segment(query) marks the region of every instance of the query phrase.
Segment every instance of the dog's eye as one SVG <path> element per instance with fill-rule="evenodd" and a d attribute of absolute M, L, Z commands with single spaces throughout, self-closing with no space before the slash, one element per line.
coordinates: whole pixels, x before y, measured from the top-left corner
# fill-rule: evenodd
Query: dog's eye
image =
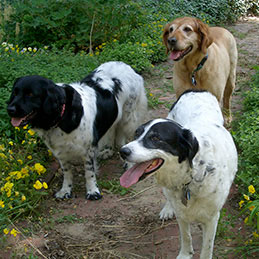
<path fill-rule="evenodd" d="M 169 31 L 170 33 L 173 32 L 173 27 L 170 27 Z"/>
<path fill-rule="evenodd" d="M 144 128 L 142 127 L 140 127 L 136 130 L 134 138 L 135 140 L 144 132 Z"/>
<path fill-rule="evenodd" d="M 149 138 L 153 141 L 156 142 L 160 141 L 160 139 L 158 135 L 154 135 Z"/>
<path fill-rule="evenodd" d="M 185 27 L 183 30 L 186 32 L 189 32 L 193 30 L 189 27 Z"/>

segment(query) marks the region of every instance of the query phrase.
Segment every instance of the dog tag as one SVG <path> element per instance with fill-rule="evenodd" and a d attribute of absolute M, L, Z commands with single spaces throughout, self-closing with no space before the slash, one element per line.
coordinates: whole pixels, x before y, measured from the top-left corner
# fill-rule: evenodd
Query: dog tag
<path fill-rule="evenodd" d="M 196 86 L 197 84 L 196 80 L 193 74 L 191 79 L 192 81 L 192 85 Z"/>
<path fill-rule="evenodd" d="M 190 191 L 188 187 L 184 187 L 183 189 L 182 198 L 181 200 L 184 205 L 187 206 L 188 199 L 189 201 L 190 199 Z"/>

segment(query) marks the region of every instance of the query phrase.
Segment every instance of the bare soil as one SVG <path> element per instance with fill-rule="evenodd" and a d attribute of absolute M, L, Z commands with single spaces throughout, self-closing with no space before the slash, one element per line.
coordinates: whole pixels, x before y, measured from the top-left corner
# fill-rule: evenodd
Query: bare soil
<path fill-rule="evenodd" d="M 4 250 L 0 251 L 0 258 L 7 259 L 13 254 L 13 258 L 28 258 L 32 253 L 40 258 L 85 258 L 89 259 L 118 258 L 130 258 L 163 259 L 176 258 L 179 250 L 179 233 L 177 224 L 175 219 L 164 222 L 160 220 L 158 215 L 164 204 L 165 200 L 160 187 L 156 185 L 155 180 L 150 178 L 137 184 L 124 196 L 120 195 L 119 186 L 115 182 L 113 188 L 103 188 L 103 199 L 96 201 L 89 201 L 85 199 L 84 175 L 79 173 L 74 176 L 74 198 L 64 201 L 57 201 L 51 197 L 42 204 L 40 213 L 37 218 L 29 218 L 18 224 L 21 229 L 28 230 L 19 236 L 19 243 L 13 239 L 9 240 Z M 239 61 L 237 71 L 237 85 L 232 104 L 232 110 L 234 115 L 241 111 L 242 92 L 248 87 L 244 84 L 251 75 L 253 65 L 259 64 L 258 48 L 259 36 L 259 18 L 250 18 L 227 27 L 236 37 L 239 51 Z M 238 202 L 240 198 L 236 185 L 233 184 L 230 195 L 224 208 L 225 214 L 219 224 L 214 253 L 214 258 L 234 258 L 238 257 L 237 248 L 242 245 L 251 233 L 243 224 L 243 220 L 239 214 Z M 152 96 L 151 101 L 152 107 L 149 112 L 149 118 L 166 117 L 171 104 L 176 100 L 172 88 L 172 64 L 168 61 L 157 65 L 149 72 L 144 74 L 146 87 Z M 101 162 L 99 170 L 99 181 L 104 182 L 119 178 L 123 172 L 123 163 L 117 154 L 111 159 Z M 193 244 L 195 252 L 194 259 L 199 258 L 201 243 L 201 226 L 193 224 L 192 228 Z M 50 192 L 54 192 L 61 186 L 62 174 L 57 170 L 57 166 L 54 162 L 52 170 L 56 175 L 50 187 Z M 259 258 L 259 255 L 254 255 L 246 258 Z M 113 193 L 118 190 L 118 194 Z"/>

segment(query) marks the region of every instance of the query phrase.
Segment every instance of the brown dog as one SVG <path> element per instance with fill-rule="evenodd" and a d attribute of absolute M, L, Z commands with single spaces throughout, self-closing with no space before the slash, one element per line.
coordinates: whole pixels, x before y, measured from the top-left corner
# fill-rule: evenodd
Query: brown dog
<path fill-rule="evenodd" d="M 189 17 L 176 18 L 175 20 L 165 26 L 163 34 L 163 41 L 167 49 L 167 53 L 170 52 L 170 58 L 175 61 L 173 69 L 173 86 L 178 98 L 186 89 L 202 89 L 207 90 L 214 94 L 220 103 L 223 101 L 223 109 L 227 122 L 231 122 L 231 99 L 232 93 L 235 87 L 236 72 L 237 56 L 238 56 L 235 38 L 230 32 L 223 28 L 217 27 L 210 27 L 198 19 Z"/>

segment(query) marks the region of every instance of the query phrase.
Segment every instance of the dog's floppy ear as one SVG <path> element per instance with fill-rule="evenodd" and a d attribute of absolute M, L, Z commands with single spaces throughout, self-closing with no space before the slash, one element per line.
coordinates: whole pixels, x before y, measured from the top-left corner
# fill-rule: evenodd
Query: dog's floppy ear
<path fill-rule="evenodd" d="M 196 19 L 197 24 L 197 28 L 198 32 L 200 35 L 200 49 L 205 55 L 207 52 L 207 48 L 211 45 L 213 41 L 210 35 L 209 30 L 209 26 L 201 21 L 202 20 Z"/>
<path fill-rule="evenodd" d="M 165 25 L 162 37 L 163 37 L 163 42 L 166 47 L 166 54 L 168 54 L 169 50 L 167 42 L 169 33 L 169 28 L 171 24 L 172 23 L 169 23 Z"/>
<path fill-rule="evenodd" d="M 47 80 L 49 81 L 43 82 L 47 84 L 45 95 L 45 99 L 43 105 L 44 113 L 48 114 L 49 115 L 53 115 L 53 113 L 56 113 L 61 104 L 64 102 L 64 95 L 63 97 L 60 91 L 60 88 L 55 85 L 51 80 Z"/>
<path fill-rule="evenodd" d="M 185 152 L 183 152 L 183 154 L 179 156 L 179 163 L 180 163 L 186 159 L 188 159 L 191 168 L 192 166 L 192 161 L 194 157 L 198 151 L 199 147 L 198 141 L 188 129 L 183 129 L 182 135 L 180 139 L 180 142 L 181 144 L 184 148 Z"/>

